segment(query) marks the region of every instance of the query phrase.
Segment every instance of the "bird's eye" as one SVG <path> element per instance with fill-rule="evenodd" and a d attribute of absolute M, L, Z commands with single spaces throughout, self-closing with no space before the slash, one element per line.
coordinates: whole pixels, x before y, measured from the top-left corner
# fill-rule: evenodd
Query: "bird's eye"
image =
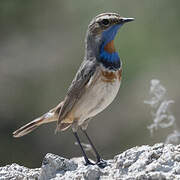
<path fill-rule="evenodd" d="M 106 26 L 110 24 L 108 23 L 110 23 L 108 19 L 103 19 L 102 22 L 102 24 Z"/>

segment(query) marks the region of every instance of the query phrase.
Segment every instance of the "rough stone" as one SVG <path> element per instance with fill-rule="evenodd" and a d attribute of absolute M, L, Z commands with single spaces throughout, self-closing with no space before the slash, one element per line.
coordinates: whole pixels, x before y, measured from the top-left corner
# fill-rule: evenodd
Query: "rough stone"
<path fill-rule="evenodd" d="M 173 145 L 160 143 L 153 146 L 144 145 L 138 147 L 134 147 L 116 156 L 112 160 L 107 160 L 108 166 L 103 169 L 100 168 L 96 165 L 84 166 L 84 160 L 82 157 L 78 158 L 74 158 L 69 160 L 64 158 L 57 155 L 52 154 L 48 153 L 43 159 L 41 168 L 34 169 L 30 169 L 16 164 L 8 165 L 0 168 L 0 180 L 37 180 L 35 179 L 44 180 L 67 180 L 71 179 L 76 180 L 105 180 L 109 179 L 130 180 L 180 180 L 180 146 Z"/>

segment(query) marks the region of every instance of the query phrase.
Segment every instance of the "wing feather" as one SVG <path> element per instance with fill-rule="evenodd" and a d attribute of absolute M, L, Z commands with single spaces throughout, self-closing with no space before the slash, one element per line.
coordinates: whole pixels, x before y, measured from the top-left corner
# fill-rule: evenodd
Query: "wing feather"
<path fill-rule="evenodd" d="M 59 127 L 62 120 L 66 118 L 66 116 L 72 109 L 76 103 L 80 98 L 83 93 L 84 93 L 86 84 L 88 83 L 91 78 L 94 74 L 98 65 L 97 61 L 93 60 L 89 61 L 85 60 L 81 65 L 78 71 L 69 88 L 67 92 L 67 94 L 65 98 L 64 103 L 59 114 L 59 116 L 57 126 L 57 130 L 59 130 Z"/>

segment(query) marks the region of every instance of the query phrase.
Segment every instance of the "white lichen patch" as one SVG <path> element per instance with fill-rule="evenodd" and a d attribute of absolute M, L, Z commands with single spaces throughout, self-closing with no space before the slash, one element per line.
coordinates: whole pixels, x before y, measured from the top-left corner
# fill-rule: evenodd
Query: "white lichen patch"
<path fill-rule="evenodd" d="M 167 137 L 165 141 L 167 143 L 178 143 L 180 139 L 180 133 L 178 130 L 175 117 L 170 110 L 170 105 L 174 103 L 174 100 L 169 99 L 167 96 L 167 91 L 165 87 L 161 84 L 159 80 L 155 79 L 152 79 L 150 83 L 150 90 L 149 95 L 150 93 L 150 99 L 143 102 L 146 104 L 150 105 L 151 109 L 152 119 L 153 117 L 153 123 L 147 127 L 150 131 L 151 135 L 153 135 L 154 131 L 157 130 L 159 129 L 157 128 L 164 128 L 173 127 L 174 131 L 170 134 Z"/>

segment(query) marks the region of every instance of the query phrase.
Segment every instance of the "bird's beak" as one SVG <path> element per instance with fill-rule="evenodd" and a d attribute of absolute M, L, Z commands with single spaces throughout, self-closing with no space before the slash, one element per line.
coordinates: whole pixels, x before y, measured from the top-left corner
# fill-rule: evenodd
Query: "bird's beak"
<path fill-rule="evenodd" d="M 122 19 L 121 17 L 121 23 L 124 23 L 134 21 L 134 18 L 127 18 L 123 17 Z"/>

